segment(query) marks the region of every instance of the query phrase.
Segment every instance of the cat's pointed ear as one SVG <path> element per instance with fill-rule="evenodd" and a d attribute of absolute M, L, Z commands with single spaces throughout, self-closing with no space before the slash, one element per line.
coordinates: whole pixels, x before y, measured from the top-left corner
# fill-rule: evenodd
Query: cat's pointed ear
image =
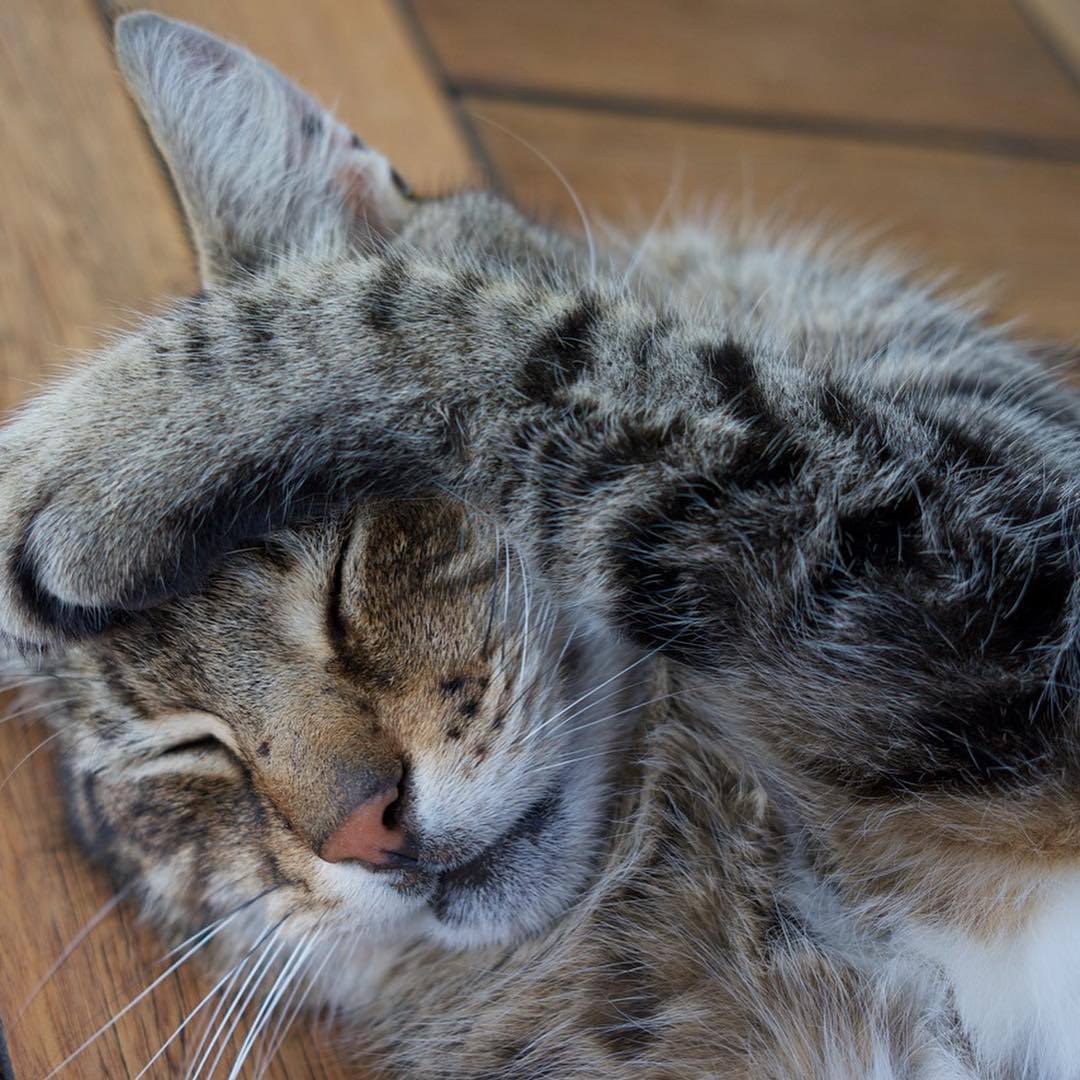
<path fill-rule="evenodd" d="M 171 170 L 193 232 L 204 282 L 218 284 L 244 271 L 257 270 L 282 257 L 299 252 L 326 255 L 375 242 L 399 229 L 414 208 L 407 187 L 384 156 L 366 145 L 318 103 L 263 60 L 196 27 L 145 11 L 123 16 L 115 25 L 118 64 Z"/>

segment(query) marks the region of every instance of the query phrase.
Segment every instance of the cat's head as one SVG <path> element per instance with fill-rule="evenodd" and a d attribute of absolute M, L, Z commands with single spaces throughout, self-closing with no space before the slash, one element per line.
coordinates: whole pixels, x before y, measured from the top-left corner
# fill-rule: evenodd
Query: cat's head
<path fill-rule="evenodd" d="M 630 736 L 632 675 L 613 676 L 630 663 L 620 646 L 552 607 L 516 554 L 484 521 L 446 500 L 370 505 L 264 540 L 230 556 L 200 593 L 134 616 L 107 635 L 49 658 L 73 819 L 85 838 L 161 919 L 183 929 L 224 924 L 240 948 L 274 927 L 295 943 L 319 929 L 385 940 L 428 940 L 459 947 L 511 940 L 536 931 L 565 909 L 585 880 L 603 838 L 615 753 Z M 503 201 L 480 195 L 424 201 L 411 195 L 386 161 L 263 62 L 196 29 L 154 16 L 136 15 L 118 24 L 119 59 L 176 179 L 194 231 L 207 288 L 243 288 L 250 275 L 274 274 L 279 261 L 307 260 L 321 268 L 397 242 L 522 273 L 546 272 L 573 262 L 574 246 L 528 225 Z"/>
<path fill-rule="evenodd" d="M 604 834 L 603 814 L 616 753 L 628 737 L 628 687 L 604 680 L 627 663 L 611 644 L 570 623 L 528 585 L 514 554 L 459 507 L 437 500 L 372 506 L 280 536 L 233 555 L 198 595 L 170 602 L 53 661 L 60 728 L 74 820 L 90 848 L 98 850 L 124 884 L 133 881 L 158 915 L 181 926 L 206 924 L 261 896 L 242 923 L 253 932 L 289 915 L 289 937 L 318 925 L 379 938 L 420 937 L 458 946 L 505 940 L 538 930 L 565 908 L 581 885 Z"/>

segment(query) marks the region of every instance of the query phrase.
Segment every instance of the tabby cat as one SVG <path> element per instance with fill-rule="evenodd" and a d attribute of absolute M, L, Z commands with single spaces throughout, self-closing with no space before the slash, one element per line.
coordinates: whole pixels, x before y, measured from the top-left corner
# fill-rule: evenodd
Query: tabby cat
<path fill-rule="evenodd" d="M 1080 1077 L 1080 542 L 1080 403 L 1023 346 L 886 266 L 745 228 L 655 232 L 630 254 L 602 252 L 532 223 L 491 193 L 416 198 L 388 162 L 262 61 L 193 27 L 141 12 L 118 23 L 118 60 L 174 177 L 197 243 L 205 289 L 125 336 L 24 408 L 0 435 L 0 625 L 52 678 L 67 795 L 82 840 L 164 929 L 218 972 L 206 1036 L 188 1040 L 189 1073 L 212 1074 L 231 1028 L 245 1024 L 244 1055 L 274 1043 L 299 1007 L 323 1004 L 390 1075 L 433 1078 L 804 1077 Z"/>

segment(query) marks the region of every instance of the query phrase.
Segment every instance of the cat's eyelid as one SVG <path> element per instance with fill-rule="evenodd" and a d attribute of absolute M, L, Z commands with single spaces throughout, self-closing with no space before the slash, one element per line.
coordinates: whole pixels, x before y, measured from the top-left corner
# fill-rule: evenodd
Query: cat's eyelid
<path fill-rule="evenodd" d="M 152 724 L 153 742 L 159 747 L 165 742 L 179 746 L 185 743 L 195 742 L 204 737 L 212 737 L 234 753 L 238 753 L 239 749 L 232 731 L 228 724 L 216 715 L 198 710 L 170 713 L 155 719 Z"/>

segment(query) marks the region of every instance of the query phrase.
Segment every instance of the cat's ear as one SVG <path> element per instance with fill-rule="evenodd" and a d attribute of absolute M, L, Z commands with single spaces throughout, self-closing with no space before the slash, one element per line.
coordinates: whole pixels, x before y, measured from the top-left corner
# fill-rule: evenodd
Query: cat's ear
<path fill-rule="evenodd" d="M 196 27 L 145 11 L 123 16 L 115 25 L 118 64 L 171 170 L 193 232 L 204 282 L 216 284 L 298 252 L 327 255 L 375 243 L 399 229 L 414 209 L 407 187 L 385 157 L 365 144 L 318 103 L 263 60 Z"/>

